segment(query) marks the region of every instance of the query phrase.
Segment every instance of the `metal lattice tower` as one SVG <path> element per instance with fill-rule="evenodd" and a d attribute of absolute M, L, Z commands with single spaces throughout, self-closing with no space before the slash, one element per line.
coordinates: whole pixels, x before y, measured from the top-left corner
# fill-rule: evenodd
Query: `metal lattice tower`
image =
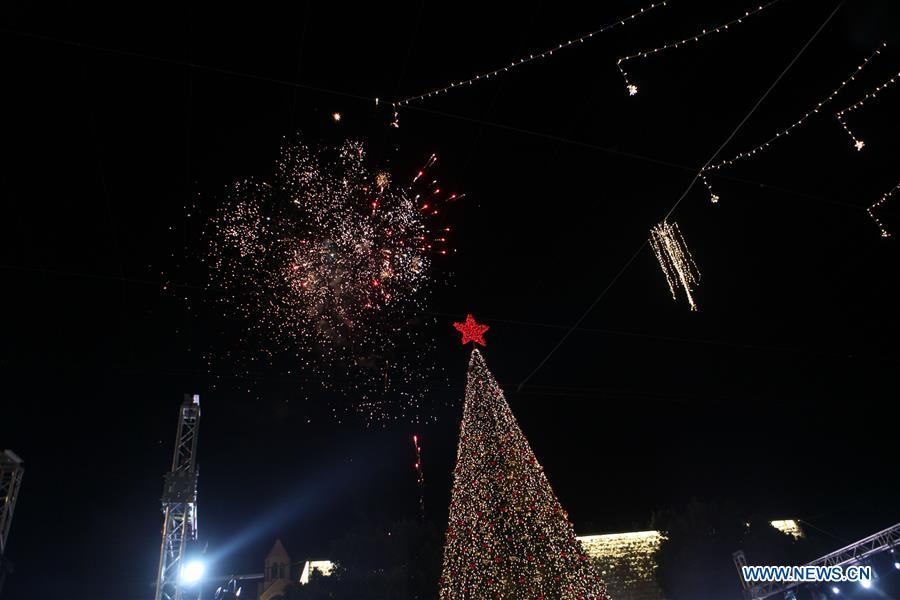
<path fill-rule="evenodd" d="M 200 416 L 199 395 L 185 395 L 185 401 L 180 407 L 176 441 L 171 470 L 165 475 L 162 502 L 164 518 L 158 575 L 154 600 L 180 600 L 197 594 L 182 589 L 180 581 L 181 570 L 189 545 L 197 539 L 197 475 L 196 452 Z"/>
<path fill-rule="evenodd" d="M 7 541 L 14 510 L 24 471 L 22 460 L 11 450 L 5 450 L 0 456 L 0 561 L 5 554 Z"/>
<path fill-rule="evenodd" d="M 0 591 L 1 593 L 9 565 L 5 559 L 8 536 L 24 470 L 22 461 L 12 450 L 5 450 L 0 456 Z"/>

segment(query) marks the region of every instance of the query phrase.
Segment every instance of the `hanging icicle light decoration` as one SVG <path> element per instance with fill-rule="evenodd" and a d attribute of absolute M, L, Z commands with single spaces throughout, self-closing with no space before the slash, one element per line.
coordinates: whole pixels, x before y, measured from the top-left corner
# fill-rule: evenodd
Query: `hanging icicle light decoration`
<path fill-rule="evenodd" d="M 856 68 L 850 76 L 839 84 L 828 96 L 817 104 L 800 118 L 761 144 L 749 150 L 741 152 L 728 159 L 703 167 L 699 174 L 701 180 L 709 192 L 711 202 L 716 204 L 719 200 L 719 196 L 714 191 L 708 179 L 708 173 L 719 170 L 732 165 L 740 160 L 752 157 L 766 149 L 778 139 L 785 137 L 816 113 L 826 104 L 832 100 L 850 83 L 871 60 L 881 53 L 886 44 L 882 44 L 860 64 Z"/>
<path fill-rule="evenodd" d="M 861 151 L 865 147 L 865 143 L 862 139 L 857 138 L 846 122 L 844 118 L 845 113 L 852 112 L 861 108 L 867 100 L 874 98 L 882 91 L 894 84 L 900 76 L 900 72 L 898 72 L 866 94 L 859 100 L 855 103 L 839 111 L 835 114 L 836 118 L 844 130 L 852 140 L 853 144 L 857 151 Z"/>
<path fill-rule="evenodd" d="M 880 219 L 875 213 L 875 209 L 880 207 L 882 205 L 900 189 L 900 182 L 892 188 L 892 189 L 884 194 L 873 204 L 866 211 L 878 227 L 883 238 L 891 237 L 891 234 Z"/>
<path fill-rule="evenodd" d="M 645 58 L 662 52 L 666 50 L 680 47 L 689 43 L 695 43 L 709 35 L 727 30 L 730 26 L 741 23 L 744 19 L 759 13 L 781 0 L 772 0 L 767 3 L 758 6 L 754 9 L 747 10 L 742 16 L 709 30 L 705 29 L 689 37 L 654 48 L 643 50 L 627 56 L 622 57 L 617 60 L 617 66 L 624 80 L 629 96 L 635 96 L 638 92 L 638 86 L 630 80 L 624 66 L 628 62 L 640 58 Z"/>
<path fill-rule="evenodd" d="M 697 311 L 697 306 L 692 293 L 700 279 L 700 273 L 689 251 L 677 224 L 664 221 L 651 229 L 651 235 L 649 241 L 667 281 L 673 299 L 677 299 L 676 288 L 681 288 L 684 292 L 692 311 Z"/>

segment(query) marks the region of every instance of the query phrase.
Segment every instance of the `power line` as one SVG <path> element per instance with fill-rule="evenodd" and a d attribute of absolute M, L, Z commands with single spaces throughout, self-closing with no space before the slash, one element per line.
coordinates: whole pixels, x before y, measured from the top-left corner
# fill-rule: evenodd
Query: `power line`
<path fill-rule="evenodd" d="M 825 530 L 817 526 L 806 520 L 802 519 L 797 519 L 797 521 L 810 527 L 840 542 L 844 544 L 850 544 L 851 542 Z"/>
<path fill-rule="evenodd" d="M 704 345 L 722 347 L 731 347 L 739 349 L 804 354 L 809 354 L 832 358 L 849 358 L 849 355 L 817 351 L 809 348 L 775 346 L 734 341 L 672 336 L 640 332 L 617 330 L 602 328 L 576 327 L 575 332 L 645 339 L 666 342 Z M 499 318 L 486 315 L 482 317 L 485 322 L 506 324 L 551 329 L 571 329 L 570 325 Z M 428 314 L 457 318 L 459 314 L 442 312 L 428 311 Z"/>
<path fill-rule="evenodd" d="M 681 170 L 693 170 L 693 168 L 685 165 L 630 152 L 618 150 L 586 142 L 575 140 L 554 134 L 535 131 L 487 120 L 416 106 L 409 106 L 409 110 L 470 122 L 476 124 L 545 139 L 574 146 L 595 150 Z"/>
<path fill-rule="evenodd" d="M 820 26 L 814 33 L 757 101 L 747 114 L 738 124 L 732 132 L 696 173 L 687 187 L 662 220 L 665 221 L 671 216 L 695 184 L 703 172 L 732 140 L 756 111 L 763 102 L 821 32 L 841 7 L 846 0 L 841 0 Z"/>
<path fill-rule="evenodd" d="M 568 325 L 485 316 L 485 321 L 531 327 L 569 330 L 576 332 L 655 340 L 665 342 L 729 347 L 740 349 L 789 353 L 808 354 L 832 358 L 849 358 L 849 355 L 816 351 L 808 348 L 784 347 L 733 341 L 662 335 L 643 332 L 626 331 L 603 328 L 574 327 Z M 0 270 L 15 271 L 116 282 L 127 283 L 167 289 L 181 289 L 198 291 L 208 293 L 217 289 L 191 284 L 94 273 L 89 273 L 59 270 L 40 267 L 31 267 L 11 265 L 0 265 Z M 439 311 L 424 311 L 427 315 L 457 318 L 459 314 Z"/>
<path fill-rule="evenodd" d="M 530 387 L 519 394 L 526 396 L 539 396 L 572 398 L 640 399 L 651 401 L 726 400 L 730 397 L 711 391 L 682 391 L 674 392 L 668 389 L 655 390 L 641 389 L 626 389 L 584 386 L 560 386 L 543 385 Z M 214 370 L 205 371 L 191 368 L 155 367 L 133 367 L 122 365 L 107 364 L 102 367 L 105 371 L 137 374 L 154 375 L 166 374 L 182 376 L 187 375 L 208 377 L 217 381 L 238 380 L 257 383 L 264 382 L 297 382 L 316 385 L 316 380 L 306 380 L 296 374 L 273 374 L 269 372 L 249 372 L 237 373 L 232 369 L 218 371 Z M 426 386 L 442 384 L 441 390 L 447 392 L 465 392 L 465 384 L 445 385 L 448 381 L 435 379 L 422 382 Z M 322 389 L 323 396 L 335 400 L 351 397 L 339 390 Z M 417 391 L 421 389 L 421 385 L 394 384 L 391 391 Z M 520 393 L 510 386 L 504 385 L 500 382 L 500 387 L 507 393 Z M 44 373 L 56 373 L 55 369 L 43 365 L 38 371 Z M 72 365 L 84 371 L 85 365 Z M 338 383 L 346 383 L 350 380 L 338 380 Z"/>
<path fill-rule="evenodd" d="M 378 98 L 276 78 L 204 64 L 91 44 L 29 32 L 0 28 L 2 32 L 26 38 L 99 52 L 104 52 L 122 56 L 184 67 L 263 82 L 369 102 L 378 103 Z M 535 131 L 497 122 L 410 105 L 405 108 L 419 112 L 472 123 L 549 140 L 575 147 L 584 148 L 680 170 L 693 172 L 695 168 L 687 165 L 577 140 L 554 134 Z M 758 186 L 792 195 L 861 211 L 866 209 L 855 205 L 761 182 L 736 177 L 717 174 L 719 178 L 745 184 Z"/>
<path fill-rule="evenodd" d="M 780 81 L 830 21 L 846 0 L 841 0 L 814 33 L 783 70 L 733 131 L 719 147 L 693 176 L 689 184 L 664 217 L 663 221 L 667 220 L 692 188 L 706 167 L 711 163 L 738 132 Z M 592 311 L 647 245 L 649 241 L 645 238 L 641 245 L 616 274 L 610 282 L 601 292 L 576 321 L 572 327 L 539 363 L 537 367 L 518 385 L 519 390 L 540 370 L 571 334 Z"/>
<path fill-rule="evenodd" d="M 456 88 L 471 85 L 478 81 L 486 80 L 531 62 L 551 56 L 556 52 L 587 41 L 595 36 L 603 33 L 613 28 L 623 26 L 630 21 L 660 6 L 665 6 L 667 1 L 653 3 L 628 16 L 617 19 L 593 31 L 563 42 L 541 51 L 529 54 L 512 61 L 507 65 L 478 74 L 467 79 L 455 81 L 427 92 L 393 101 L 391 105 L 395 111 L 402 106 L 408 106 L 410 102 L 413 102 L 441 94 Z"/>
<path fill-rule="evenodd" d="M 518 385 L 517 390 L 521 391 L 523 387 L 544 365 L 549 359 L 568 338 L 579 326 L 617 281 L 638 256 L 647 244 L 646 240 L 616 274 L 600 294 L 583 313 L 573 325 L 563 336 L 551 350 L 529 374 Z"/>
<path fill-rule="evenodd" d="M 307 84 L 220 67 L 154 55 L 85 43 L 29 32 L 0 28 L 0 32 L 52 43 L 70 46 L 93 51 L 113 54 L 150 61 L 202 70 L 230 76 L 266 82 L 279 85 L 283 85 L 306 90 L 369 102 L 376 102 L 377 98 Z"/>
<path fill-rule="evenodd" d="M 531 130 L 511 125 L 453 113 L 416 106 L 409 106 L 407 109 L 411 110 L 466 122 L 544 139 L 572 146 L 593 150 L 688 172 L 696 172 L 696 167 L 649 156 L 564 137 L 555 134 Z M 759 187 L 824 203 L 843 207 L 857 211 L 864 211 L 865 208 L 849 203 L 750 179 L 716 173 L 714 176 L 720 179 Z"/>
<path fill-rule="evenodd" d="M 171 64 L 284 85 L 368 101 L 377 101 L 375 98 L 259 75 L 174 59 L 71 41 L 38 34 L 1 29 L 7 32 L 26 37 L 88 49 Z M 544 134 L 514 127 L 418 107 L 409 107 L 419 111 L 496 127 L 507 130 L 606 152 L 682 170 L 694 170 L 684 165 L 612 149 L 584 142 L 579 142 L 551 134 Z M 842 0 L 766 91 L 723 143 L 694 175 L 688 186 L 666 215 L 665 220 L 672 214 L 696 182 L 702 170 L 712 162 L 755 112 L 764 100 L 820 33 L 842 5 Z M 646 239 L 638 249 L 615 275 L 606 287 L 562 338 L 537 366 L 519 385 L 520 390 L 544 365 L 593 310 L 648 244 Z M 742 180 L 746 183 L 753 183 L 763 186 L 767 184 Z M 845 204 L 857 210 L 863 210 L 857 206 Z M 139 283 L 160 283 L 134 280 Z M 799 193 L 809 198 L 817 197 Z M 788 190 L 783 190 L 792 193 L 798 193 Z"/>
<path fill-rule="evenodd" d="M 112 281 L 130 283 L 141 285 L 146 285 L 161 288 L 177 288 L 204 291 L 209 291 L 208 287 L 179 283 L 172 283 L 159 280 L 146 279 L 105 274 L 66 271 L 57 269 L 52 269 L 41 267 L 33 267 L 14 265 L 0 265 L 0 270 L 28 272 L 71 277 Z"/>

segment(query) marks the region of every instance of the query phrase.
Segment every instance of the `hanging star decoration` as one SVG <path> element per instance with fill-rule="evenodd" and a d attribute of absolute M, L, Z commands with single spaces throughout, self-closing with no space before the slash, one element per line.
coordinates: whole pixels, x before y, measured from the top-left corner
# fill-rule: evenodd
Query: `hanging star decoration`
<path fill-rule="evenodd" d="M 878 94 L 894 84 L 900 80 L 900 72 L 894 74 L 887 80 L 877 86 L 872 90 L 867 93 L 859 100 L 853 104 L 837 112 L 835 116 L 841 126 L 851 139 L 856 150 L 861 151 L 865 146 L 865 142 L 861 139 L 857 138 L 853 130 L 850 128 L 845 119 L 845 113 L 853 112 L 860 109 L 869 100 L 876 98 Z M 883 43 L 881 47 L 885 47 L 887 43 Z M 875 53 L 880 53 L 877 49 Z"/>
<path fill-rule="evenodd" d="M 778 140 L 784 139 L 817 113 L 827 104 L 840 94 L 847 85 L 856 80 L 862 70 L 874 59 L 882 53 L 883 44 L 859 64 L 850 76 L 841 82 L 830 94 L 808 110 L 805 114 L 785 128 L 777 132 L 766 141 L 749 150 L 740 152 L 730 158 L 702 167 L 699 176 L 701 181 L 710 193 L 710 199 L 713 204 L 719 202 L 719 197 L 713 190 L 709 177 L 712 173 L 733 165 L 739 161 L 748 159 L 766 150 Z M 865 145 L 861 140 L 857 139 L 841 117 L 844 112 L 858 108 L 867 99 L 883 89 L 886 85 L 890 85 L 891 81 L 888 81 L 854 105 L 835 114 L 839 121 L 853 141 L 857 150 L 861 150 Z"/>
<path fill-rule="evenodd" d="M 891 237 L 891 233 L 887 229 L 884 224 L 874 211 L 877 209 L 895 194 L 900 188 L 900 182 L 893 189 L 883 195 L 873 204 L 866 210 L 868 214 L 879 228 L 881 232 L 882 237 Z"/>
<path fill-rule="evenodd" d="M 485 332 L 489 330 L 489 326 L 477 323 L 470 312 L 464 322 L 454 322 L 453 327 L 462 334 L 462 339 L 461 343 L 465 345 L 472 342 L 486 347 L 486 344 L 483 336 Z"/>
<path fill-rule="evenodd" d="M 781 0 L 772 0 L 764 4 L 758 5 L 755 9 L 746 10 L 744 14 L 738 16 L 727 22 L 710 29 L 703 29 L 686 38 L 671 42 L 655 48 L 648 48 L 618 59 L 617 66 L 625 82 L 629 95 L 634 97 L 638 92 L 638 87 L 629 78 L 626 68 L 626 64 L 633 60 L 640 59 L 646 59 L 659 53 L 672 49 L 682 47 L 691 43 L 697 43 L 702 39 L 717 33 L 721 33 L 743 22 L 743 20 L 759 13 Z M 661 5 L 667 5 L 663 1 Z"/>

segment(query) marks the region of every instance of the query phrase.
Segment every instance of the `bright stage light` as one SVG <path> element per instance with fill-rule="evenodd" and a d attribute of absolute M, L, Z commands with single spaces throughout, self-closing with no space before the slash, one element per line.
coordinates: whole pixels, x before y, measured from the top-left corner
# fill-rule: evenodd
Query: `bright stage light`
<path fill-rule="evenodd" d="M 863 588 L 867 589 L 871 588 L 873 582 L 869 579 L 860 579 L 860 584 Z"/>
<path fill-rule="evenodd" d="M 205 570 L 205 566 L 200 560 L 192 560 L 183 567 L 181 571 L 181 581 L 185 583 L 192 583 L 196 582 L 202 578 Z"/>
<path fill-rule="evenodd" d="M 833 586 L 831 589 L 832 593 L 836 595 L 840 594 L 840 588 L 836 587 L 838 586 Z"/>
<path fill-rule="evenodd" d="M 895 569 L 900 569 L 900 562 L 894 562 L 894 565 Z"/>

